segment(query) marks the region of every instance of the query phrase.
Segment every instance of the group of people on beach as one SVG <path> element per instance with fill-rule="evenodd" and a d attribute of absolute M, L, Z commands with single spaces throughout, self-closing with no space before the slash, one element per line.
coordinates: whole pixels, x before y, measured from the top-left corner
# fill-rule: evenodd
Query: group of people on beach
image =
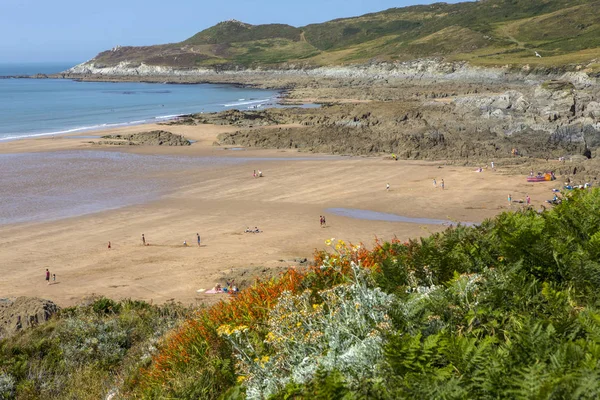
<path fill-rule="evenodd" d="M 213 288 L 213 292 L 216 293 L 225 293 L 236 294 L 239 292 L 239 288 L 234 284 L 235 279 L 230 281 L 226 280 L 226 285 L 224 286 L 217 282 Z"/>
<path fill-rule="evenodd" d="M 514 202 L 523 203 L 524 203 L 528 206 L 532 205 L 531 204 L 531 199 L 529 195 L 526 195 L 525 200 L 515 200 Z M 508 203 L 510 207 L 512 204 L 513 203 L 512 195 L 509 192 L 508 197 Z"/>
<path fill-rule="evenodd" d="M 147 241 L 144 233 L 141 235 L 142 245 L 144 246 L 148 246 L 150 245 Z M 201 247 L 201 238 L 199 234 L 200 233 L 196 233 L 196 239 L 198 247 Z M 112 249 L 112 245 L 111 241 L 108 241 L 108 247 L 107 245 L 108 250 L 111 250 Z M 184 240 L 183 242 L 183 246 L 186 247 L 188 246 L 187 240 Z"/>
<path fill-rule="evenodd" d="M 50 283 L 51 277 L 53 282 L 56 282 L 56 274 L 51 274 L 48 268 L 46 268 L 45 277 L 45 279 L 48 285 L 50 285 Z"/>
<path fill-rule="evenodd" d="M 258 178 L 263 177 L 262 171 L 260 170 L 254 170 L 253 175 L 254 178 Z"/>
<path fill-rule="evenodd" d="M 326 217 L 322 215 L 320 217 L 320 224 L 321 228 L 325 227 L 326 225 Z"/>
<path fill-rule="evenodd" d="M 444 179 L 441 179 L 440 186 L 443 191 L 445 188 L 445 184 Z M 438 188 L 437 181 L 434 177 L 433 179 L 433 184 L 434 188 Z"/>

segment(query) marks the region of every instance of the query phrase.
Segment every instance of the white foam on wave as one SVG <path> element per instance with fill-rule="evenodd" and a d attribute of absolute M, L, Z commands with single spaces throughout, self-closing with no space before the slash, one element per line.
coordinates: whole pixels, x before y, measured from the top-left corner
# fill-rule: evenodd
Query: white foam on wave
<path fill-rule="evenodd" d="M 163 121 L 177 118 L 183 115 L 183 114 L 159 116 L 150 119 L 130 121 L 131 122 L 117 123 L 106 123 L 95 125 L 78 127 L 64 130 L 48 132 L 25 134 L 18 135 L 14 134 L 10 136 L 0 136 L 0 142 L 14 140 L 57 135 L 73 133 L 107 129 L 108 128 L 115 128 L 134 125 L 139 125 L 154 122 L 158 120 Z"/>
<path fill-rule="evenodd" d="M 260 104 L 267 103 L 272 100 L 270 99 L 262 99 L 258 100 L 242 101 L 241 101 L 234 103 L 227 104 L 223 104 L 224 107 L 233 107 L 246 105 L 255 104 Z"/>

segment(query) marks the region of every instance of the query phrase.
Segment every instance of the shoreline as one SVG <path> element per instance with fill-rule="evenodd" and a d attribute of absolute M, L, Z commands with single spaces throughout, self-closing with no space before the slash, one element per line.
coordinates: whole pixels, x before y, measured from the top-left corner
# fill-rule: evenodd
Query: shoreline
<path fill-rule="evenodd" d="M 520 208 L 518 204 L 506 206 L 506 193 L 510 192 L 516 200 L 530 194 L 536 207 L 543 202 L 553 183 L 528 184 L 523 177 L 488 171 L 478 175 L 470 168 L 429 161 L 393 161 L 378 157 L 341 157 L 333 159 L 320 155 L 303 153 L 291 150 L 245 149 L 241 151 L 228 151 L 212 145 L 218 134 L 241 129 L 234 126 L 201 125 L 195 126 L 171 125 L 168 130 L 197 141 L 190 146 L 165 148 L 145 146 L 91 146 L 86 139 L 70 138 L 73 134 L 0 143 L 0 154 L 92 150 L 142 155 L 167 155 L 171 157 L 227 157 L 246 161 L 229 165 L 212 165 L 162 172 L 160 177 L 174 184 L 171 191 L 155 201 L 49 222 L 35 222 L 0 226 L 0 256 L 5 267 L 0 285 L 0 297 L 35 296 L 50 299 L 62 306 L 70 306 L 93 294 L 116 298 L 132 298 L 162 303 L 172 300 L 195 304 L 218 301 L 222 296 L 196 293 L 200 289 L 208 289 L 224 279 L 236 279 L 242 288 L 252 283 L 255 278 L 269 276 L 289 267 L 301 267 L 299 260 L 310 259 L 314 249 L 325 249 L 325 240 L 335 238 L 371 246 L 375 237 L 386 240 L 396 237 L 405 240 L 444 230 L 446 226 L 356 219 L 335 215 L 326 211 L 331 208 L 351 208 L 418 218 L 479 222 L 504 210 Z M 145 125 L 101 131 L 105 134 L 148 130 L 161 125 Z M 46 268 L 57 274 L 57 285 L 44 285 L 42 273 Z M 443 176 L 447 186 L 445 191 L 432 186 L 431 179 Z M 327 229 L 322 229 L 318 224 L 319 215 L 327 215 Z M 257 226 L 264 232 L 258 234 L 245 234 L 244 229 Z M 252 177 L 252 169 L 262 169 L 264 176 L 258 179 Z M 152 246 L 142 247 L 140 237 L 143 232 Z M 51 179 L 60 179 L 60 171 L 46 171 Z M 195 233 L 202 235 L 202 247 L 195 246 Z M 86 181 L 95 178 L 86 175 L 78 178 Z M 391 191 L 385 191 L 386 182 L 391 183 Z M 279 160 L 265 162 L 271 156 Z M 106 249 L 109 240 L 113 249 Z"/>
<path fill-rule="evenodd" d="M 237 104 L 236 99 L 221 105 L 221 109 L 210 111 L 202 111 L 202 106 L 198 106 L 198 110 L 191 112 L 187 111 L 174 114 L 164 115 L 155 115 L 138 119 L 133 115 L 131 121 L 121 122 L 100 122 L 96 124 L 70 127 L 56 128 L 51 131 L 42 131 L 28 132 L 22 135 L 13 133 L 0 134 L 0 143 L 9 141 L 48 136 L 56 136 L 74 133 L 91 132 L 100 132 L 104 130 L 116 128 L 166 122 L 203 112 L 208 113 L 225 111 L 239 107 L 242 111 L 246 105 L 267 103 L 272 107 L 289 107 L 290 105 L 285 103 L 286 93 L 283 89 L 271 89 L 269 90 L 277 92 L 267 98 L 248 101 L 242 104 Z M 232 83 L 188 82 L 181 82 L 180 85 L 198 85 L 202 84 L 211 85 L 224 85 L 228 87 L 253 89 L 255 86 Z M 165 84 L 165 82 L 128 81 L 131 83 L 145 83 L 154 85 Z M 14 79 L 45 79 L 32 76 L 22 76 Z M 86 82 L 80 80 L 68 78 L 52 77 L 51 79 L 66 80 Z M 112 83 L 119 83 L 121 82 L 115 81 Z M 305 104 L 294 104 L 300 106 Z"/>

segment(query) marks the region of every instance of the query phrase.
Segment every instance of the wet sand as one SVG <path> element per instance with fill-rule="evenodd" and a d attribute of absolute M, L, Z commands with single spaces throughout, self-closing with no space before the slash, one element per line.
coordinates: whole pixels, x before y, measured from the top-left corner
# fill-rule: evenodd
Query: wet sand
<path fill-rule="evenodd" d="M 262 150 L 231 151 L 212 146 L 217 134 L 238 128 L 207 126 L 170 126 L 166 129 L 197 141 L 190 147 L 102 147 L 89 145 L 89 138 L 42 138 L 0 143 L 0 154 L 21 154 L 27 152 L 104 151 L 139 155 L 179 157 L 224 157 L 238 161 L 230 163 L 196 164 L 153 170 L 152 177 L 159 177 L 164 188 L 157 197 L 138 204 L 91 214 L 45 222 L 0 225 L 0 256 L 1 264 L 0 297 L 35 296 L 51 299 L 62 306 L 69 306 L 92 294 L 163 302 L 171 300 L 192 303 L 217 300 L 221 295 L 198 294 L 196 290 L 210 288 L 226 274 L 242 277 L 266 269 L 298 265 L 293 259 L 310 257 L 314 250 L 325 248 L 325 240 L 331 238 L 371 245 L 375 237 L 386 239 L 419 237 L 445 229 L 443 225 L 361 219 L 335 215 L 325 210 L 332 208 L 369 210 L 412 218 L 479 222 L 509 208 L 507 195 L 519 200 L 529 194 L 536 208 L 552 196 L 550 189 L 559 185 L 555 182 L 528 184 L 525 177 L 505 174 L 500 165 L 497 171 L 474 172 L 472 168 L 445 166 L 440 163 L 390 160 L 381 158 L 315 156 L 294 151 Z M 126 179 L 131 190 L 145 178 L 116 170 L 111 180 Z M 77 179 L 103 186 L 107 182 L 94 175 L 94 169 L 86 169 Z M 152 130 L 158 126 L 137 126 L 102 132 L 112 134 Z M 44 281 L 45 267 L 58 276 L 56 284 L 46 285 Z M 445 179 L 446 191 L 433 187 L 432 178 Z M 257 234 L 243 233 L 247 226 L 257 226 L 264 232 Z M 51 179 L 61 179 L 60 169 L 45 171 Z M 320 228 L 319 215 L 327 216 L 327 228 Z M 263 170 L 264 177 L 254 179 L 251 173 L 256 169 Z M 202 247 L 196 245 L 196 232 L 201 234 Z M 146 235 L 149 246 L 142 246 L 141 233 Z M 286 160 L 268 161 L 264 158 L 282 158 Z M 101 162 L 112 163 L 109 156 Z"/>

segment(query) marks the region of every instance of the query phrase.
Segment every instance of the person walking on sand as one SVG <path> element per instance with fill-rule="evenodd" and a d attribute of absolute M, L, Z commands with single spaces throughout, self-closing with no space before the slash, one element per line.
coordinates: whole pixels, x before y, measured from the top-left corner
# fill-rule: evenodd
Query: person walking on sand
<path fill-rule="evenodd" d="M 528 194 L 526 197 L 526 205 L 529 206 L 530 206 L 531 200 L 530 196 Z"/>
<path fill-rule="evenodd" d="M 108 244 L 108 248 L 110 251 L 111 247 L 111 243 L 109 240 Z"/>
<path fill-rule="evenodd" d="M 197 241 L 198 247 L 201 247 L 201 239 L 199 233 L 197 233 Z"/>
<path fill-rule="evenodd" d="M 322 218 L 323 226 L 326 226 L 326 218 L 324 215 Z"/>
<path fill-rule="evenodd" d="M 494 162 L 492 160 L 491 162 L 491 169 L 494 170 L 495 168 Z"/>
<path fill-rule="evenodd" d="M 256 170 L 254 170 L 253 173 L 253 177 L 256 178 Z"/>
<path fill-rule="evenodd" d="M 56 274 L 53 274 L 53 281 L 55 284 L 56 280 Z"/>
<path fill-rule="evenodd" d="M 387 192 L 388 191 L 390 190 L 390 186 L 389 183 L 387 183 L 386 188 Z"/>
<path fill-rule="evenodd" d="M 45 279 L 48 285 L 50 285 L 50 274 L 49 269 L 46 269 L 46 275 Z"/>
<path fill-rule="evenodd" d="M 437 188 L 437 182 L 435 178 L 433 180 L 433 184 L 434 188 Z"/>
<path fill-rule="evenodd" d="M 322 228 L 323 224 L 323 216 L 320 216 L 320 225 Z"/>
<path fill-rule="evenodd" d="M 144 246 L 146 246 L 146 241 L 145 236 L 146 235 L 142 234 L 142 241 Z"/>
<path fill-rule="evenodd" d="M 441 179 L 441 189 L 444 190 L 445 186 L 444 179 Z"/>
<path fill-rule="evenodd" d="M 512 199 L 511 194 L 508 194 L 508 200 L 509 206 L 511 205 L 512 201 Z"/>

